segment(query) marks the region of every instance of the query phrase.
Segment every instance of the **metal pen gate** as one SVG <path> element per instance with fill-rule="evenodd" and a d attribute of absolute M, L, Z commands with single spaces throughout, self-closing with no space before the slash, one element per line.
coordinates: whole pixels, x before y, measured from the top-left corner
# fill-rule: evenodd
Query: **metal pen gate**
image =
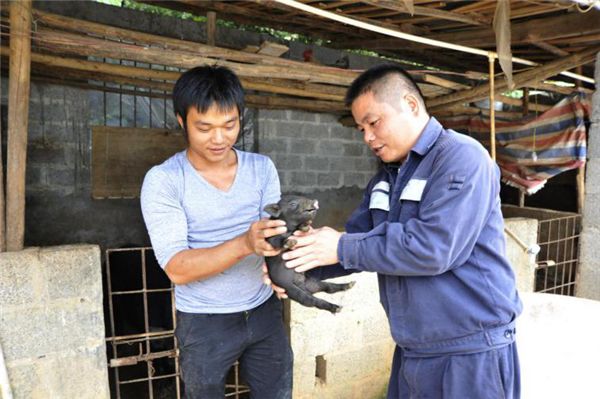
<path fill-rule="evenodd" d="M 581 228 L 581 214 L 572 214 L 538 221 L 538 244 L 541 249 L 538 255 L 535 282 L 535 291 L 570 296 L 574 296 L 578 272 L 579 254 L 579 240 Z"/>
<path fill-rule="evenodd" d="M 131 248 L 109 249 L 105 251 L 105 318 L 107 333 L 107 353 L 109 361 L 109 379 L 112 397 L 119 399 L 134 398 L 149 398 L 154 399 L 181 398 L 184 390 L 180 381 L 177 343 L 174 333 L 176 325 L 174 293 L 173 286 L 157 263 L 151 247 L 135 247 Z M 244 399 L 250 390 L 240 382 L 238 365 L 236 361 L 228 377 L 225 398 Z"/>

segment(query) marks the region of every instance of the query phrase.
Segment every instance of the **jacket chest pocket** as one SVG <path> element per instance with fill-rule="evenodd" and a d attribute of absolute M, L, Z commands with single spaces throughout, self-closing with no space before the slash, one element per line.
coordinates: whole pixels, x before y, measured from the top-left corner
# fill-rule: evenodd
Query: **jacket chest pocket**
<path fill-rule="evenodd" d="M 400 210 L 399 215 L 398 222 L 403 223 L 407 222 L 410 219 L 418 217 L 420 201 L 405 200 L 401 200 L 399 206 L 400 204 Z"/>

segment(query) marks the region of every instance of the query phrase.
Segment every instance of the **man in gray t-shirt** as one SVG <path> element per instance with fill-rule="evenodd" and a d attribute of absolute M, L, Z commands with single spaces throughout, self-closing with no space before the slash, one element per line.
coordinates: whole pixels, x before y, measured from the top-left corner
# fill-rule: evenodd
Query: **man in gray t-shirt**
<path fill-rule="evenodd" d="M 180 362 L 186 398 L 220 398 L 224 396 L 226 374 L 235 361 L 239 359 L 242 378 L 250 386 L 252 398 L 291 398 L 292 374 L 292 353 L 282 320 L 282 306 L 269 287 L 262 283 L 263 256 L 271 256 L 279 253 L 264 239 L 286 231 L 284 221 L 261 219 L 265 205 L 279 201 L 280 187 L 277 173 L 271 160 L 265 156 L 240 151 L 233 148 L 241 129 L 244 101 L 244 94 L 238 78 L 228 68 L 204 66 L 191 69 L 180 76 L 174 88 L 173 95 L 174 110 L 187 139 L 187 148 L 149 171 L 144 180 L 141 193 L 142 212 L 158 262 L 175 285 L 177 316 L 176 334 L 180 352 Z"/>

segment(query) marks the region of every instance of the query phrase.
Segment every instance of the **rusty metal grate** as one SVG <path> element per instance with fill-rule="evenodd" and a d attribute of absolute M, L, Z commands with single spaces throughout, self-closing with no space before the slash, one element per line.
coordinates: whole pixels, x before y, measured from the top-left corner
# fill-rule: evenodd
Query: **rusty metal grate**
<path fill-rule="evenodd" d="M 104 283 L 105 291 L 105 311 L 107 352 L 109 363 L 109 380 L 111 387 L 111 396 L 118 399 L 137 398 L 181 398 L 184 390 L 180 378 L 177 344 L 174 332 L 176 326 L 174 293 L 173 286 L 157 263 L 151 247 L 133 247 L 106 250 Z M 225 398 L 242 399 L 247 397 L 250 389 L 239 381 L 239 366 L 236 361 L 227 379 Z"/>
<path fill-rule="evenodd" d="M 541 248 L 537 261 L 535 284 L 535 291 L 570 296 L 574 296 L 579 260 L 579 240 L 581 228 L 581 215 L 573 215 L 538 221 L 538 244 Z"/>

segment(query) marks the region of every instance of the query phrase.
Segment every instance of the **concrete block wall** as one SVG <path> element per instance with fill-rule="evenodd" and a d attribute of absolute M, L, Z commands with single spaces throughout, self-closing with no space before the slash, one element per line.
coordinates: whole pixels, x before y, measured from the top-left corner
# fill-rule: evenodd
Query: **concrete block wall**
<path fill-rule="evenodd" d="M 15 399 L 76 398 L 110 398 L 108 379 L 103 314 L 99 248 L 93 244 L 42 248 L 30 248 L 23 251 L 0 253 L 0 341 L 7 366 L 9 379 Z"/>
<path fill-rule="evenodd" d="M 527 292 L 534 292 L 535 288 L 535 268 L 536 270 L 535 256 L 529 255 L 526 250 L 519 243 L 517 239 L 527 246 L 533 245 L 538 242 L 538 219 L 521 218 L 509 218 L 504 220 L 506 228 L 510 230 L 515 235 L 517 240 L 505 232 L 507 256 L 515 272 L 517 284 L 517 288 L 520 293 Z"/>
<path fill-rule="evenodd" d="M 270 156 L 278 169 L 283 192 L 308 193 L 315 191 L 316 186 L 321 190 L 338 189 L 342 187 L 351 187 L 364 188 L 377 169 L 377 161 L 362 139 L 362 135 L 357 129 L 341 126 L 334 115 L 285 110 L 259 110 L 257 119 L 258 131 L 258 152 Z"/>
<path fill-rule="evenodd" d="M 598 205 L 600 201 L 600 85 L 597 83 L 595 92 L 592 98 L 592 108 L 591 123 L 588 138 L 588 160 L 586 168 L 586 193 L 582 219 L 583 225 L 581 236 L 580 253 L 580 262 L 578 280 L 576 288 L 576 296 L 591 299 L 600 300 L 600 248 L 597 244 L 600 240 L 600 209 Z M 600 82 L 600 52 L 596 55 L 595 76 L 596 82 Z"/>
<path fill-rule="evenodd" d="M 290 303 L 290 319 L 291 343 L 294 353 L 294 399 L 352 399 L 383 398 L 386 391 L 395 345 L 391 337 L 387 320 L 379 299 L 376 273 L 358 273 L 353 275 L 330 280 L 336 282 L 356 281 L 355 286 L 348 291 L 332 294 L 318 293 L 319 297 L 342 306 L 342 311 L 334 315 L 326 311 L 305 307 L 294 302 Z"/>

